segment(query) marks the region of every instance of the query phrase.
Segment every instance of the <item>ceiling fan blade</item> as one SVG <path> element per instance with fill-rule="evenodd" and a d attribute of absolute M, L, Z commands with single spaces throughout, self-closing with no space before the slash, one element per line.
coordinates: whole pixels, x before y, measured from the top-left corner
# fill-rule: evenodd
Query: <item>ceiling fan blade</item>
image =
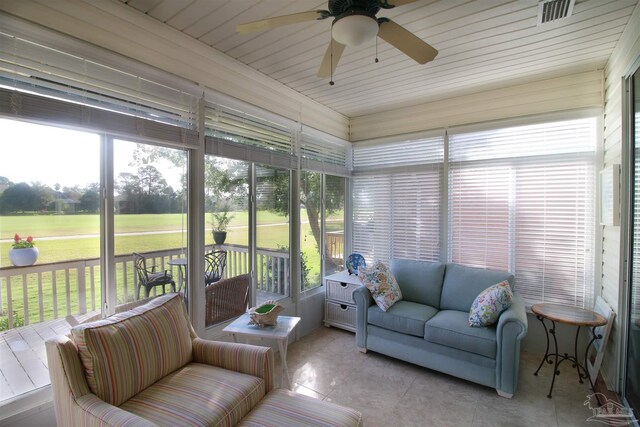
<path fill-rule="evenodd" d="M 237 25 L 237 32 L 242 33 L 247 33 L 275 28 L 281 26 L 297 23 L 324 19 L 330 16 L 329 11 L 318 10 L 312 11 L 280 16 L 252 22 Z"/>
<path fill-rule="evenodd" d="M 410 57 L 420 64 L 424 64 L 434 59 L 439 52 L 434 48 L 412 33 L 401 26 L 390 20 L 385 20 L 380 23 L 378 36 Z"/>
<path fill-rule="evenodd" d="M 381 0 L 380 3 L 382 8 L 386 8 L 385 9 L 394 7 L 398 6 L 402 6 L 411 3 L 418 1 L 416 0 Z"/>
<path fill-rule="evenodd" d="M 346 46 L 332 39 L 326 51 L 318 72 L 318 77 L 324 78 L 326 77 L 330 77 L 335 70 L 342 54 Z"/>

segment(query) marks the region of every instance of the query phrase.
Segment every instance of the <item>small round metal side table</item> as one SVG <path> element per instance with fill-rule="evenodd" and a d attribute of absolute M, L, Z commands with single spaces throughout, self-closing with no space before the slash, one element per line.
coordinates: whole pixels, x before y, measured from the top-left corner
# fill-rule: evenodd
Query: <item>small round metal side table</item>
<path fill-rule="evenodd" d="M 603 336 L 596 334 L 596 328 L 604 325 L 608 322 L 603 316 L 591 310 L 576 307 L 557 304 L 546 303 L 534 304 L 531 308 L 532 311 L 540 321 L 544 328 L 546 336 L 546 347 L 545 354 L 534 374 L 536 377 L 545 361 L 549 364 L 554 364 L 554 373 L 547 398 L 551 398 L 556 376 L 560 374 L 558 369 L 560 364 L 566 360 L 572 361 L 572 365 L 577 371 L 579 382 L 583 384 L 583 379 L 588 378 L 592 391 L 594 386 L 586 366 L 589 349 L 596 339 L 601 339 Z M 574 346 L 574 354 L 570 355 L 567 353 L 559 354 L 556 333 L 556 322 L 576 326 Z M 591 338 L 585 350 L 584 364 L 581 364 L 578 358 L 578 340 L 581 327 L 587 327 L 591 328 L 590 332 Z M 549 334 L 553 338 L 554 348 L 552 353 L 549 352 L 550 343 Z M 547 327 L 545 320 L 550 321 L 551 327 Z"/>

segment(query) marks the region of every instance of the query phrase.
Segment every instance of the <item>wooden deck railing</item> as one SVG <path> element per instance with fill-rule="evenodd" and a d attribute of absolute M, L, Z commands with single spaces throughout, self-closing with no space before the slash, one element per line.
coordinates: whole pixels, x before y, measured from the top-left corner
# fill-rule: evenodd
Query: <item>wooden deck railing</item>
<path fill-rule="evenodd" d="M 92 258 L 34 265 L 23 267 L 0 267 L 0 331 L 28 324 L 63 318 L 68 315 L 76 315 L 100 309 L 101 294 L 100 277 L 100 258 Z M 265 249 L 257 249 L 256 290 L 288 297 L 290 290 L 290 261 L 288 252 Z M 137 280 L 131 254 L 116 256 L 116 297 L 119 305 L 136 299 Z M 249 272 L 248 247 L 236 245 L 223 245 L 215 248 L 227 250 L 227 260 L 224 276 L 229 277 Z M 182 255 L 180 248 L 143 253 L 147 258 L 148 266 L 155 266 L 160 270 L 173 268 L 167 262 Z"/>
<path fill-rule="evenodd" d="M 328 250 L 328 253 L 334 262 L 340 265 L 343 261 L 344 255 L 344 231 L 335 231 L 333 232 L 327 232 L 325 235 L 325 244 Z"/>

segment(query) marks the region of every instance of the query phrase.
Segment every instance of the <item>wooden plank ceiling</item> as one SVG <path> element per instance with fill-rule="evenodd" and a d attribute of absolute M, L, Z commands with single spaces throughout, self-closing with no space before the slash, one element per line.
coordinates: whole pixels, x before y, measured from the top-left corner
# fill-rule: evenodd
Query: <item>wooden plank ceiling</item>
<path fill-rule="evenodd" d="M 301 23 L 250 34 L 236 33 L 237 24 L 287 14 L 327 8 L 327 2 L 316 0 L 120 0 L 125 4 L 162 22 L 212 47 L 322 104 L 349 117 L 355 117 L 513 84 L 590 70 L 603 69 L 639 0 L 577 0 L 571 17 L 537 26 L 538 0 L 421 0 L 389 10 L 381 10 L 376 16 L 390 18 L 439 50 L 436 60 L 421 66 L 381 39 L 377 43 L 379 63 L 374 63 L 376 44 L 372 42 L 356 47 L 347 47 L 334 74 L 335 85 L 329 85 L 329 79 L 317 77 L 317 70 L 330 39 L 331 18 L 308 23 Z"/>

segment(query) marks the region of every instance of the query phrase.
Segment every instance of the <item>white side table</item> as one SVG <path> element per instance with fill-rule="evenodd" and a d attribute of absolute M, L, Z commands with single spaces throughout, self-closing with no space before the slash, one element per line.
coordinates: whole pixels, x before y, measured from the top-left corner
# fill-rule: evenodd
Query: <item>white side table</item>
<path fill-rule="evenodd" d="M 288 341 L 288 337 L 301 319 L 300 317 L 278 316 L 278 320 L 277 325 L 273 326 L 260 327 L 256 325 L 249 325 L 250 318 L 249 313 L 245 313 L 222 330 L 232 335 L 234 342 L 237 342 L 237 336 L 241 335 L 249 338 L 268 339 L 272 339 L 277 342 L 284 376 L 286 375 L 287 383 L 287 388 L 291 389 L 291 380 L 286 360 Z M 282 377 L 281 379 L 281 387 L 282 385 Z"/>

